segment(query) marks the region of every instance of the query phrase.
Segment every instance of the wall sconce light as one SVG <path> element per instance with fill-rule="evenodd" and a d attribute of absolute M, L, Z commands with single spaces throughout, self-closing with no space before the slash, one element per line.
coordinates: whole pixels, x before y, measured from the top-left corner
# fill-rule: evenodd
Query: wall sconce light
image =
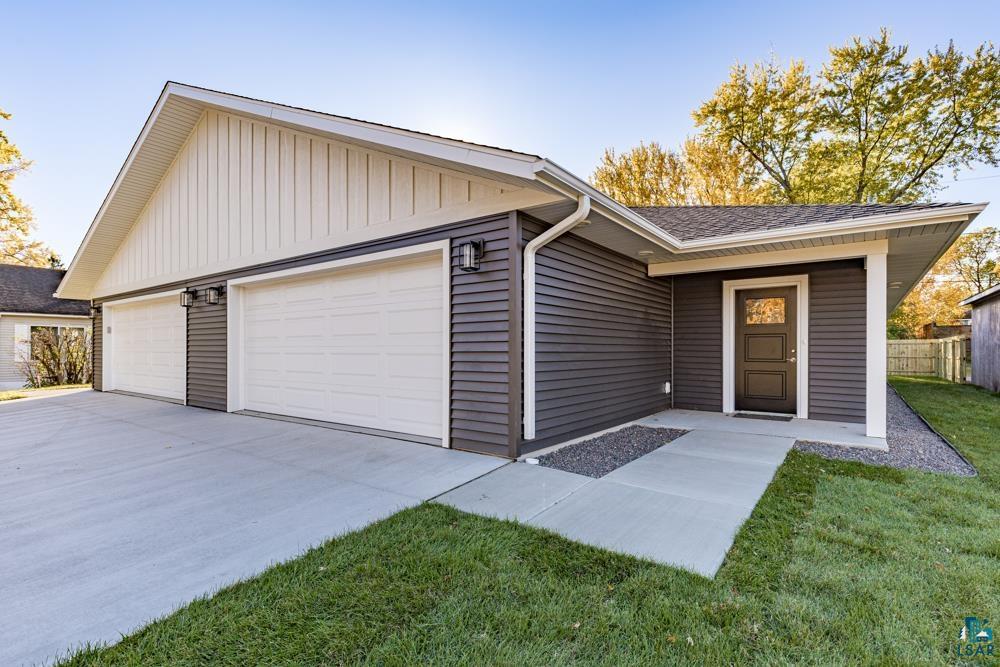
<path fill-rule="evenodd" d="M 223 292 L 223 287 L 211 287 L 206 290 L 206 303 L 210 305 L 218 305 L 220 302 L 220 298 Z"/>
<path fill-rule="evenodd" d="M 91 319 L 93 319 L 99 316 L 101 312 L 101 305 L 91 305 L 89 311 Z"/>
<path fill-rule="evenodd" d="M 189 289 L 180 293 L 180 305 L 183 307 L 188 308 L 193 307 L 197 293 L 197 291 L 193 289 Z"/>
<path fill-rule="evenodd" d="M 479 271 L 480 267 L 480 261 L 485 251 L 485 239 L 478 239 L 460 244 L 459 248 L 460 252 L 460 267 L 462 271 L 469 272 Z"/>

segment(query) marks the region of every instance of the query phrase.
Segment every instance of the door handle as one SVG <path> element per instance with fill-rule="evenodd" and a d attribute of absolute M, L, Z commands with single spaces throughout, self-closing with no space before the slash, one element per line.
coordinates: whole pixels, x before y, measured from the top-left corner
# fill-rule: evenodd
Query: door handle
<path fill-rule="evenodd" d="M 796 362 L 796 358 L 794 357 L 790 357 L 792 358 L 787 359 L 787 362 L 792 363 Z"/>

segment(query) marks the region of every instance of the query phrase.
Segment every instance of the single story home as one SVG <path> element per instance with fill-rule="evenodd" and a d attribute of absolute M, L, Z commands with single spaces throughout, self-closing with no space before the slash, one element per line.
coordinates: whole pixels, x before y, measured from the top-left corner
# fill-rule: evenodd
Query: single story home
<path fill-rule="evenodd" d="M 60 332 L 64 330 L 89 331 L 91 327 L 89 300 L 58 299 L 54 294 L 65 274 L 64 270 L 32 267 L 10 264 L 0 264 L 0 389 L 17 389 L 25 386 L 26 378 L 22 371 L 22 364 L 31 358 L 32 332 L 40 328 L 53 328 Z"/>
<path fill-rule="evenodd" d="M 886 437 L 886 317 L 983 208 L 983 204 L 939 204 L 646 208 L 627 208 L 552 161 L 533 154 L 486 146 L 168 82 L 107 195 L 56 294 L 64 298 L 91 300 L 95 307 L 95 388 L 155 396 L 202 408 L 312 420 L 510 458 L 672 407 L 722 412 L 759 412 L 851 423 L 870 437 Z"/>
<path fill-rule="evenodd" d="M 1000 284 L 962 301 L 960 305 L 966 305 L 972 308 L 971 322 L 972 366 L 972 383 L 995 392 L 1000 392 Z"/>

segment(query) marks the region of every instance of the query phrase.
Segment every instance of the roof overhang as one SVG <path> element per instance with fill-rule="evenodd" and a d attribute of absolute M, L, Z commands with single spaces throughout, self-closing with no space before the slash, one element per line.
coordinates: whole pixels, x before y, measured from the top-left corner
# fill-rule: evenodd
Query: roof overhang
<path fill-rule="evenodd" d="M 574 233 L 650 265 L 650 275 L 657 275 L 661 265 L 720 256 L 735 256 L 821 245 L 890 239 L 890 261 L 895 237 L 919 235 L 915 230 L 935 229 L 942 243 L 924 244 L 921 255 L 923 273 L 912 279 L 918 270 L 911 266 L 904 280 L 908 291 L 983 208 L 985 204 L 946 206 L 797 227 L 683 241 L 593 187 L 589 183 L 551 161 L 535 155 L 481 145 L 170 82 L 164 88 L 95 217 L 55 294 L 62 298 L 90 299 L 94 286 L 206 109 L 214 108 L 416 160 L 562 196 L 565 200 L 527 210 L 541 219 L 552 223 L 571 213 L 580 194 L 591 197 L 590 225 L 574 229 Z"/>
<path fill-rule="evenodd" d="M 959 305 L 968 305 L 973 306 L 979 303 L 996 297 L 1000 297 L 1000 285 L 995 286 L 970 297 L 962 301 Z"/>
<path fill-rule="evenodd" d="M 61 298 L 90 299 L 94 285 L 137 219 L 205 110 L 211 108 L 221 110 L 451 169 L 455 169 L 519 186 L 532 186 L 550 191 L 535 178 L 536 164 L 542 160 L 538 156 L 465 142 L 239 96 L 173 82 L 167 82 L 89 228 L 56 293 Z"/>

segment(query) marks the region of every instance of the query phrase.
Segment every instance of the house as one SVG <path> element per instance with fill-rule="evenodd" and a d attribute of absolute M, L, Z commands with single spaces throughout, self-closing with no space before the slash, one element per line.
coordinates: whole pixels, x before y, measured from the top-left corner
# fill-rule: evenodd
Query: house
<path fill-rule="evenodd" d="M 95 388 L 149 395 L 204 408 L 316 421 L 510 458 L 672 407 L 722 412 L 755 411 L 846 423 L 871 437 L 885 438 L 886 316 L 983 208 L 982 204 L 628 208 L 546 158 L 168 82 L 58 288 L 59 297 L 91 300 L 95 306 Z"/>
<path fill-rule="evenodd" d="M 1000 392 L 1000 284 L 960 302 L 963 305 L 972 306 L 972 338 L 972 383 L 996 392 Z"/>
<path fill-rule="evenodd" d="M 21 362 L 31 357 L 31 332 L 42 327 L 48 328 L 86 330 L 91 328 L 89 301 L 56 298 L 54 294 L 65 274 L 64 270 L 32 267 L 0 263 L 0 389 L 14 389 L 24 387 L 26 379 L 20 368 Z"/>
<path fill-rule="evenodd" d="M 969 320 L 964 319 L 951 323 L 939 323 L 935 322 L 925 323 L 920 329 L 918 336 L 919 339 L 937 339 L 948 338 L 958 336 L 969 336 L 971 333 L 971 325 Z"/>

